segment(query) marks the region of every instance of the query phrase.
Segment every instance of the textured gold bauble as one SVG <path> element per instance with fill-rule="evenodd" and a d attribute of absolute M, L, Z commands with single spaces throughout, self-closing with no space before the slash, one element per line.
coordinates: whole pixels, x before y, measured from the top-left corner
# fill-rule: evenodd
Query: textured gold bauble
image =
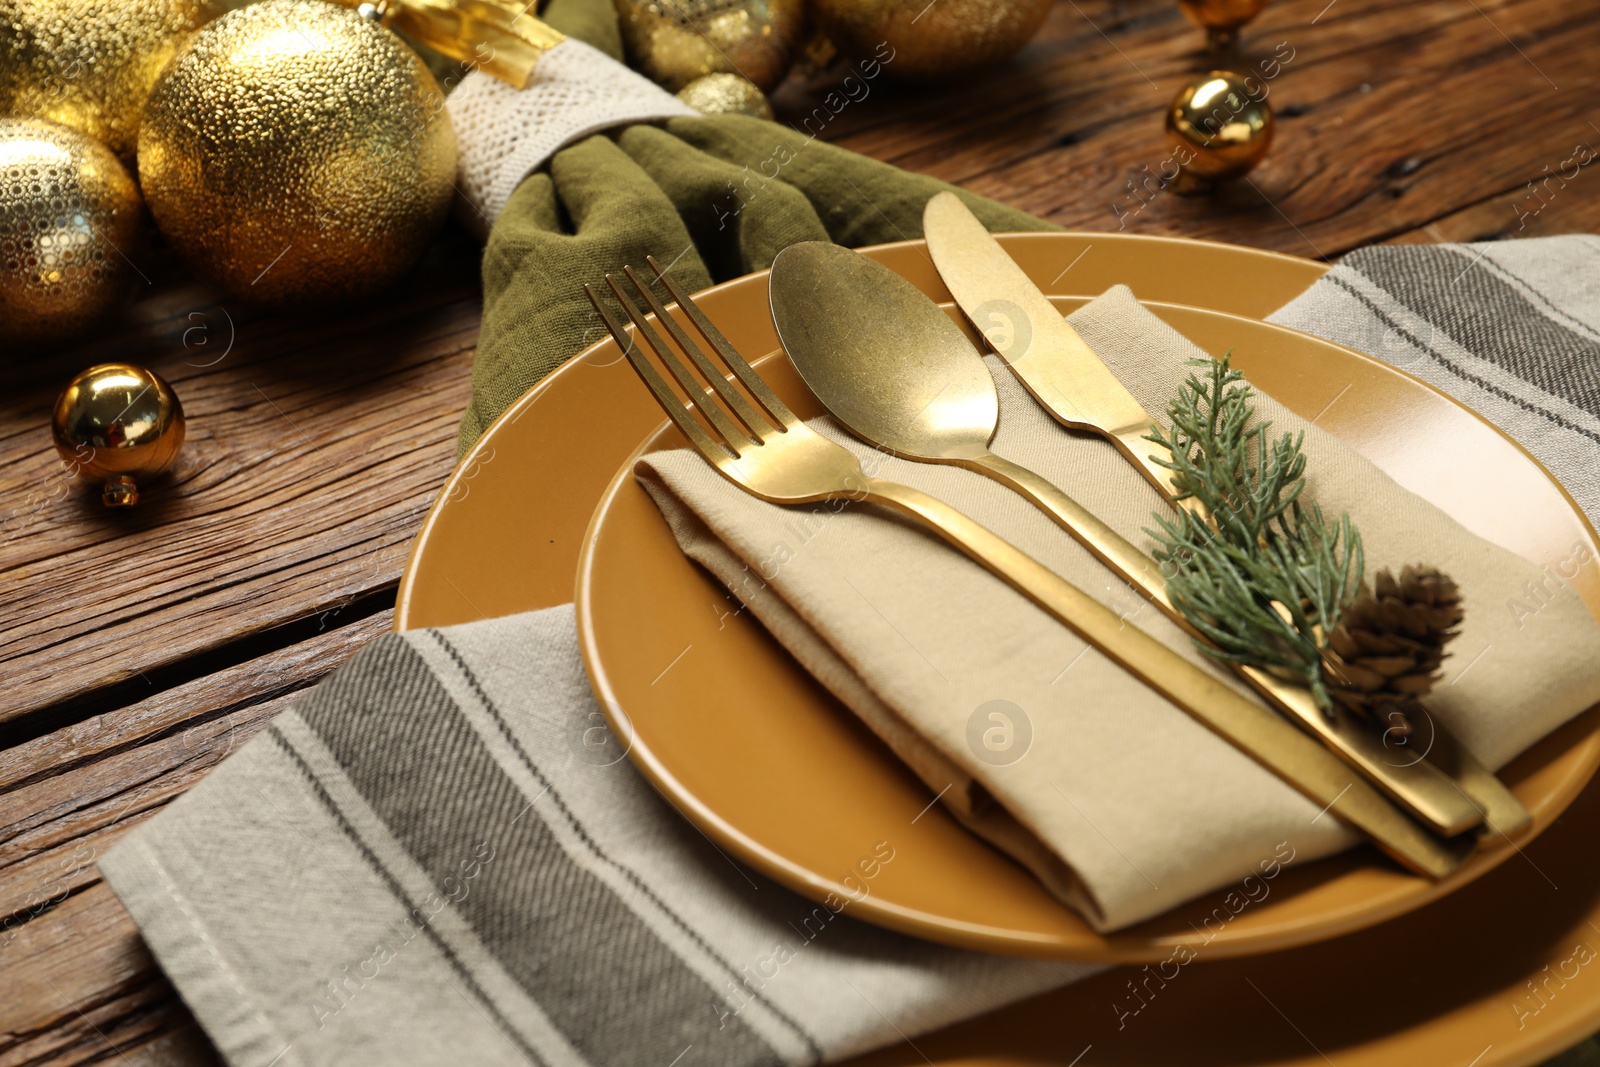
<path fill-rule="evenodd" d="M 1236 40 L 1239 29 L 1253 19 L 1266 7 L 1268 0 L 1179 0 L 1181 9 L 1194 22 L 1207 30 L 1209 44 L 1213 50 L 1218 51 L 1232 47 Z"/>
<path fill-rule="evenodd" d="M 47 119 L 72 127 L 106 144 L 132 164 L 141 109 L 153 84 L 186 36 L 220 10 L 204 0 L 0 0 L 0 114 Z"/>
<path fill-rule="evenodd" d="M 630 62 L 653 80 L 674 93 L 708 73 L 733 73 L 743 76 L 764 92 L 772 90 L 783 79 L 804 40 L 805 16 L 803 0 L 614 0 Z"/>
<path fill-rule="evenodd" d="M 772 121 L 774 114 L 770 104 L 760 89 L 748 80 L 736 74 L 718 73 L 703 76 L 691 82 L 675 95 L 691 107 L 705 114 L 743 114 Z"/>
<path fill-rule="evenodd" d="M 185 438 L 185 422 L 181 404 L 169 385 L 153 372 L 133 364 L 115 363 L 94 366 L 76 376 L 58 398 L 53 413 L 54 441 L 63 461 L 80 476 L 102 482 L 102 499 L 107 506 L 128 506 L 138 502 L 138 480 L 150 478 L 169 467 L 177 455 Z"/>
<path fill-rule="evenodd" d="M 1179 192 L 1204 192 L 1218 181 L 1241 176 L 1253 168 L 1269 150 L 1274 130 L 1274 116 L 1266 97 L 1266 85 L 1261 80 L 1224 71 L 1211 71 L 1187 83 L 1170 104 L 1166 116 L 1167 138 L 1180 165 Z"/>
<path fill-rule="evenodd" d="M 36 120 L 0 119 L 0 340 L 30 344 L 62 340 L 82 332 L 129 295 L 136 277 L 132 259 L 141 253 L 144 214 L 139 192 L 130 174 L 107 147 L 68 127 Z"/>
<path fill-rule="evenodd" d="M 332 302 L 374 292 L 413 266 L 446 217 L 453 192 L 457 147 L 438 84 L 417 55 L 390 31 L 359 13 L 316 0 L 264 0 L 224 15 L 193 35 L 163 75 L 147 103 L 139 139 L 139 178 L 147 202 L 162 232 L 198 272 L 240 297 L 273 306 Z"/>
<path fill-rule="evenodd" d="M 920 0 L 813 0 L 810 9 L 824 33 L 845 53 L 882 62 L 884 72 L 896 81 L 931 82 L 1001 64 L 1021 50 L 1036 32 L 1051 8 L 1049 0 Z"/>

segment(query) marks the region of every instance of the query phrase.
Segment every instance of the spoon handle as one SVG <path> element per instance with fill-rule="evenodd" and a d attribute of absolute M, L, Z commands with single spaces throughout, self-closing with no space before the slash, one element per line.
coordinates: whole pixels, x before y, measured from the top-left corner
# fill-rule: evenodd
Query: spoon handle
<path fill-rule="evenodd" d="M 1045 513 L 1121 578 L 1168 615 L 1181 623 L 1182 619 L 1168 598 L 1166 577 L 1154 560 L 1067 494 L 1032 470 L 990 452 L 960 463 L 1005 485 L 1024 497 Z"/>
<path fill-rule="evenodd" d="M 1339 757 L 1373 781 L 1416 817 L 1446 836 L 1454 836 L 1482 823 L 1485 815 L 1441 769 L 1424 759 L 1403 759 L 1384 745 L 1383 740 L 1345 717 L 1328 718 L 1316 705 L 1307 689 L 1257 668 L 1234 664 L 1234 670 L 1263 697 L 1324 741 Z M 1054 485 L 1027 468 L 990 452 L 961 463 L 1009 487 L 1044 511 L 1069 534 L 1192 636 L 1200 636 L 1169 600 L 1166 577 L 1154 560 Z"/>
<path fill-rule="evenodd" d="M 1026 596 L 1106 656 L 1314 802 L 1358 830 L 1409 869 L 1440 879 L 1456 867 L 1465 854 L 1461 842 L 1440 841 L 1421 827 L 1319 743 L 1281 717 L 1255 703 L 1114 612 L 957 508 L 904 484 L 872 478 L 866 482 L 864 497 L 919 521 Z"/>

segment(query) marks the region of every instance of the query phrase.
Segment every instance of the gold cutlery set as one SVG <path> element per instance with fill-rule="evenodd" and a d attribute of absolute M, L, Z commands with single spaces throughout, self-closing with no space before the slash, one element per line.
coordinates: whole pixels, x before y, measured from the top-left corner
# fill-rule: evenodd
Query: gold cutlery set
<path fill-rule="evenodd" d="M 1511 834 L 1529 825 L 1530 815 L 1513 794 L 1435 721 L 1426 757 L 1397 760 L 1376 733 L 1342 713 L 1325 715 L 1306 688 L 1250 666 L 1233 669 L 1281 715 L 1248 699 L 1126 620 L 969 516 L 918 489 L 866 474 L 854 453 L 814 432 L 783 403 L 671 277 L 650 260 L 650 267 L 706 346 L 696 341 L 630 267 L 623 269 L 638 301 L 612 276 L 606 280 L 637 334 L 683 392 L 681 397 L 605 302 L 587 290 L 616 342 L 670 419 L 711 466 L 745 491 L 770 503 L 803 504 L 844 498 L 884 505 L 922 524 L 1018 590 L 1116 663 L 1413 871 L 1435 878 L 1446 876 L 1473 850 L 1480 833 Z M 836 245 L 814 242 L 790 246 L 773 261 L 769 292 L 773 322 L 793 365 L 827 410 L 857 438 L 907 460 L 960 466 L 1000 482 L 1035 505 L 1154 606 L 1193 634 L 1168 597 L 1165 579 L 1154 560 L 1041 476 L 989 451 L 1000 418 L 998 395 L 982 356 L 951 318 L 912 284 L 870 259 Z M 923 223 L 932 260 L 963 311 L 979 327 L 997 309 L 1011 321 L 1013 342 L 995 348 L 1032 397 L 1064 427 L 1105 437 L 1167 497 L 1175 496 L 1168 469 L 1152 458 L 1151 417 L 956 196 L 945 192 L 928 201 Z"/>

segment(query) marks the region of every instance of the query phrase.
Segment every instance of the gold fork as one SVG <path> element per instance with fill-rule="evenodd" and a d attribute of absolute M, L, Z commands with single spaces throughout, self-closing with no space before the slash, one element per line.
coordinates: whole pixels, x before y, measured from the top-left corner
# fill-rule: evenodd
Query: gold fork
<path fill-rule="evenodd" d="M 776 504 L 802 504 L 842 499 L 882 504 L 920 523 L 1013 586 L 1101 652 L 1315 802 L 1362 832 L 1410 869 L 1438 878 L 1452 871 L 1465 853 L 1460 842 L 1444 842 L 1428 833 L 1307 734 L 1223 684 L 959 510 L 910 486 L 867 475 L 853 452 L 821 436 L 796 417 L 692 301 L 651 258 L 648 263 L 692 325 L 750 397 L 743 395 L 630 268 L 623 269 L 639 296 L 701 376 L 695 377 L 613 275 L 605 280 L 638 333 L 689 398 L 680 397 L 629 335 L 628 328 L 587 284 L 585 290 L 619 347 L 670 419 L 714 469 L 748 493 Z"/>

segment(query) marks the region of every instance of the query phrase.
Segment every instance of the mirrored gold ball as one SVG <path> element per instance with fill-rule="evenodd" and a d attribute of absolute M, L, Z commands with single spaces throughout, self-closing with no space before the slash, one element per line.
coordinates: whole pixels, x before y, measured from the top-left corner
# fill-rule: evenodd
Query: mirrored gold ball
<path fill-rule="evenodd" d="M 132 364 L 112 363 L 94 366 L 76 376 L 58 398 L 53 413 L 54 443 L 64 462 L 78 475 L 103 482 L 102 499 L 107 506 L 129 506 L 138 502 L 138 482 L 165 470 L 174 461 L 185 439 L 185 422 L 181 404 L 168 383 L 152 371 Z"/>
<path fill-rule="evenodd" d="M 897 81 L 927 83 L 995 66 L 1019 52 L 1037 31 L 1050 11 L 1052 0 L 872 0 L 813 0 L 810 8 L 821 29 L 846 54 L 883 63 L 884 74 Z"/>
<path fill-rule="evenodd" d="M 737 74 L 715 73 L 696 78 L 675 95 L 686 104 L 704 114 L 743 114 L 767 120 L 773 119 L 774 113 L 765 95 L 751 82 Z"/>
<path fill-rule="evenodd" d="M 130 295 L 136 277 L 131 258 L 140 255 L 144 212 L 134 179 L 107 147 L 72 129 L 39 120 L 0 119 L 0 339 L 29 345 L 62 340 L 81 333 Z"/>
<path fill-rule="evenodd" d="M 0 0 L 0 114 L 47 119 L 74 128 L 105 144 L 131 165 L 141 110 L 159 74 L 188 34 L 209 20 L 221 7 L 202 0 Z"/>
<path fill-rule="evenodd" d="M 220 284 L 236 297 L 271 306 L 334 302 L 379 291 L 414 265 L 444 222 L 452 201 L 457 145 L 438 84 L 416 53 L 390 31 L 359 13 L 318 0 L 264 0 L 228 13 L 192 35 L 151 93 L 139 134 L 139 177 L 147 202 L 162 232 L 199 274 Z"/>
<path fill-rule="evenodd" d="M 631 63 L 667 90 L 676 92 L 696 79 L 711 73 L 737 73 L 763 91 L 770 91 L 783 79 L 803 42 L 805 23 L 804 0 L 614 0 L 626 49 Z"/>
<path fill-rule="evenodd" d="M 1166 112 L 1167 138 L 1187 182 L 1179 182 L 1181 191 L 1200 191 L 1215 182 L 1241 176 L 1258 164 L 1270 147 L 1274 129 L 1274 115 L 1267 101 L 1267 86 L 1259 79 L 1222 71 L 1211 71 L 1191 81 L 1176 95 Z"/>

